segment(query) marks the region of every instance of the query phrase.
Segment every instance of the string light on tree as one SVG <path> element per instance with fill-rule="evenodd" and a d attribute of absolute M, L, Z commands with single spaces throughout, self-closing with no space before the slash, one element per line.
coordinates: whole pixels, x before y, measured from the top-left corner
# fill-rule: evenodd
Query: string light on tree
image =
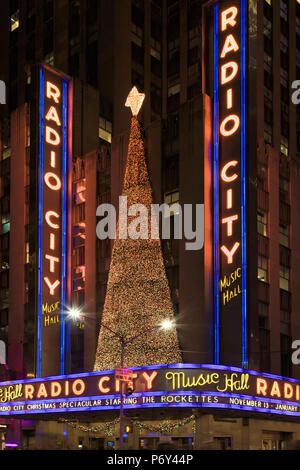
<path fill-rule="evenodd" d="M 176 328 L 158 328 L 153 330 L 154 325 L 175 324 L 174 312 L 164 265 L 160 239 L 151 239 L 151 232 L 144 233 L 144 224 L 139 225 L 138 217 L 125 215 L 120 210 L 117 234 L 113 249 L 105 302 L 101 322 L 111 328 L 123 338 L 125 342 L 134 336 L 141 335 L 133 342 L 125 348 L 124 367 L 133 367 L 145 365 L 178 363 L 182 361 L 177 335 Z M 137 117 L 143 103 L 145 96 L 134 87 L 127 98 L 126 105 L 131 108 L 132 114 L 129 144 L 122 196 L 127 196 L 128 206 L 135 204 L 143 204 L 148 210 L 149 218 L 147 227 L 151 227 L 151 205 L 153 201 L 152 192 L 147 169 L 143 142 Z M 101 328 L 99 337 L 94 370 L 103 370 L 121 367 L 121 347 L 119 337 L 112 335 L 106 328 Z M 119 232 L 119 226 L 128 227 L 134 219 L 141 238 L 135 239 L 124 237 Z M 151 330 L 147 334 L 142 335 L 144 331 Z"/>

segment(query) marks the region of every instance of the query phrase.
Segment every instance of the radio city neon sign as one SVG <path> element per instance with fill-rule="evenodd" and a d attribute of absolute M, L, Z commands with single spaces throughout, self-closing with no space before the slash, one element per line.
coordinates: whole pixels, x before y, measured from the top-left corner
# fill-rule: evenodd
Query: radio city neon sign
<path fill-rule="evenodd" d="M 234 31 L 237 24 L 238 9 L 235 7 L 231 7 L 221 12 L 221 30 L 223 33 L 227 32 L 220 54 L 220 87 L 222 91 L 226 87 L 226 111 L 227 115 L 220 124 L 219 132 L 224 138 L 229 139 L 239 131 L 241 123 L 240 118 L 237 114 L 232 113 L 235 97 L 232 82 L 236 78 L 239 71 L 239 64 L 236 60 L 232 60 L 232 54 L 238 52 L 240 48 L 237 40 L 234 35 Z M 233 211 L 233 202 L 234 194 L 232 184 L 238 180 L 240 176 L 238 171 L 239 161 L 232 159 L 222 167 L 220 176 L 223 184 L 226 190 L 226 209 L 234 212 L 221 219 L 222 224 L 226 226 L 226 234 L 229 239 L 234 239 L 235 229 L 234 231 L 235 224 L 239 219 L 239 215 Z M 224 243 L 220 248 L 225 257 L 227 264 L 232 264 L 235 256 L 240 246 L 240 241 L 235 241 L 228 246 Z"/>
<path fill-rule="evenodd" d="M 58 147 L 61 143 L 62 126 L 60 116 L 61 92 L 58 87 L 49 81 L 46 81 L 46 97 L 49 101 L 49 107 L 45 109 L 45 141 L 49 146 L 48 156 L 51 170 L 44 174 L 44 182 L 48 189 L 54 193 L 61 192 L 62 184 L 58 169 L 59 164 L 58 151 Z M 49 295 L 54 296 L 56 288 L 60 285 L 59 276 L 59 271 L 60 257 L 52 255 L 57 245 L 61 227 L 60 222 L 60 214 L 54 210 L 47 210 L 44 215 L 44 220 L 50 229 L 49 238 L 47 246 L 47 251 L 44 258 L 48 261 L 48 270 L 49 274 L 43 277 L 44 282 L 49 290 Z M 54 275 L 54 279 L 50 280 L 50 275 Z"/>

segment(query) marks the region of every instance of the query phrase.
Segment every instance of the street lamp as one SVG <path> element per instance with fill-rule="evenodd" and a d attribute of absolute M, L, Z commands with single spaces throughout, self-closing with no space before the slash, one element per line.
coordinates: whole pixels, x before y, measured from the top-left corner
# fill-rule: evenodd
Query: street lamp
<path fill-rule="evenodd" d="M 126 340 L 123 335 L 116 332 L 106 325 L 98 321 L 94 318 L 89 317 L 81 314 L 79 310 L 71 308 L 68 314 L 75 319 L 83 319 L 92 320 L 100 324 L 100 326 L 107 330 L 120 340 L 121 350 L 121 368 L 124 369 L 124 364 L 125 348 L 139 338 L 153 331 L 161 329 L 166 331 L 174 327 L 174 323 L 170 319 L 166 319 L 159 324 L 145 330 L 133 337 Z M 123 400 L 124 390 L 124 385 L 121 381 L 120 390 L 120 425 L 119 446 L 119 450 L 122 450 L 123 446 L 124 418 Z"/>

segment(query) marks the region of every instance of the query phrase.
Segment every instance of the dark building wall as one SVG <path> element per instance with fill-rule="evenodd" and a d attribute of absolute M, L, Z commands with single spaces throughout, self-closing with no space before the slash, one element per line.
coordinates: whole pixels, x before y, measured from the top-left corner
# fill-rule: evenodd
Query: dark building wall
<path fill-rule="evenodd" d="M 11 119 L 11 185 L 10 212 L 10 266 L 9 273 L 10 277 L 9 298 L 8 347 L 8 364 L 10 368 L 21 374 L 25 368 L 24 359 L 24 349 L 26 341 L 26 321 L 24 309 L 24 305 L 27 303 L 25 299 L 25 288 L 26 286 L 24 276 L 26 266 L 25 249 L 25 224 L 28 217 L 27 208 L 25 201 L 26 189 L 26 142 L 28 123 L 28 106 L 25 105 L 13 113 Z M 28 365 L 33 363 L 33 357 L 27 357 Z"/>

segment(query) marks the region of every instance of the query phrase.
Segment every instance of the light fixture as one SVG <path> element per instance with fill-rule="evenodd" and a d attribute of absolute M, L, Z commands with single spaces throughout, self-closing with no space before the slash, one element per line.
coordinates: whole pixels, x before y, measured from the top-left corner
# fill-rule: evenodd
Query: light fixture
<path fill-rule="evenodd" d="M 79 319 L 81 315 L 81 314 L 80 310 L 75 308 L 71 308 L 69 311 L 69 315 L 74 319 Z"/>
<path fill-rule="evenodd" d="M 165 330 L 169 330 L 169 329 L 173 328 L 174 324 L 172 321 L 167 319 L 168 320 L 164 320 L 161 325 L 161 328 Z"/>

